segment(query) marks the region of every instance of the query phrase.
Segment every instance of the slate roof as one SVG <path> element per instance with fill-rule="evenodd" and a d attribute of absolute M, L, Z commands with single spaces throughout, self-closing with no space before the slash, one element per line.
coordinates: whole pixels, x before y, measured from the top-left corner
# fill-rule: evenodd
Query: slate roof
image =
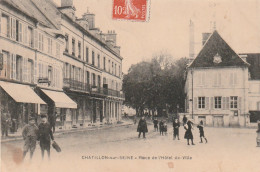
<path fill-rule="evenodd" d="M 192 63 L 190 64 L 188 68 L 192 68 L 211 67 L 232 67 L 230 66 L 244 67 L 249 66 L 249 64 L 240 58 L 232 49 L 223 39 L 219 34 L 217 31 L 214 31 L 208 39 L 199 53 Z M 214 62 L 214 58 L 216 55 L 221 57 L 221 62 L 218 63 Z"/>
<path fill-rule="evenodd" d="M 1 0 L 6 3 L 12 7 L 20 11 L 30 17 L 36 20 L 43 25 L 47 27 L 57 29 L 59 28 L 60 14 L 60 13 L 56 6 L 52 0 Z"/>
<path fill-rule="evenodd" d="M 249 69 L 250 76 L 251 78 L 249 79 L 254 80 L 260 80 L 260 53 L 247 53 L 245 54 L 239 54 L 242 55 L 246 55 L 246 61 L 250 64 Z"/>

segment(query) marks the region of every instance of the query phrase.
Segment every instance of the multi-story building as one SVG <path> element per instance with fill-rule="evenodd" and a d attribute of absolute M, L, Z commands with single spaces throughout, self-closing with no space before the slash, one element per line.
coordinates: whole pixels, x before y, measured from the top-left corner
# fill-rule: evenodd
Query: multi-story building
<path fill-rule="evenodd" d="M 108 122 L 120 120 L 121 112 L 121 106 L 124 99 L 121 92 L 122 82 L 122 58 L 120 55 L 120 47 L 116 46 L 116 35 L 114 31 L 103 35 L 95 26 L 94 14 L 87 13 L 80 19 L 76 19 L 74 14 L 75 10 L 72 0 L 62 0 L 61 7 L 59 7 L 50 0 L 25 0 L 21 1 L 17 0 L 1 0 L 0 5 L 0 99 L 1 110 L 9 111 L 13 120 L 18 122 L 21 127 L 28 121 L 29 116 L 33 116 L 37 114 L 46 113 L 50 115 L 57 113 L 58 117 L 56 121 L 60 121 L 64 124 L 73 124 L 82 125 L 88 122 L 90 123 L 99 121 L 103 122 L 105 117 Z"/>
<path fill-rule="evenodd" d="M 209 36 L 202 49 L 187 69 L 186 92 L 186 110 L 190 116 L 194 118 L 196 123 L 202 120 L 206 125 L 221 126 L 244 126 L 249 125 L 249 108 L 254 107 L 256 111 L 256 106 L 260 99 L 259 94 L 260 92 L 259 81 L 254 81 L 249 78 L 250 71 L 249 73 L 250 64 L 241 56 L 234 52 L 226 42 L 220 36 L 216 30 Z M 249 91 L 253 89 L 254 82 L 257 86 L 256 92 Z"/>

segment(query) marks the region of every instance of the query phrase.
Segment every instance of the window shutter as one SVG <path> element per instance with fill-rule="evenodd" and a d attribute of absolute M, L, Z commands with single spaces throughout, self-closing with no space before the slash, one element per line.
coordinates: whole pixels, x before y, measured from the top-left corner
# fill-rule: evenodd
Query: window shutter
<path fill-rule="evenodd" d="M 229 109 L 230 108 L 229 97 L 226 97 L 226 109 Z"/>
<path fill-rule="evenodd" d="M 242 107 L 241 102 L 241 97 L 238 97 L 238 109 L 242 110 L 241 109 L 241 105 Z"/>
<path fill-rule="evenodd" d="M 18 38 L 19 42 L 22 42 L 23 39 L 22 39 L 23 25 L 23 24 L 19 22 L 19 37 Z"/>
<path fill-rule="evenodd" d="M 34 42 L 33 40 L 34 44 L 34 48 L 37 49 L 38 49 L 38 32 L 35 28 L 34 31 Z"/>
<path fill-rule="evenodd" d="M 194 100 L 194 110 L 197 110 L 198 104 L 198 97 L 195 97 Z"/>
<path fill-rule="evenodd" d="M 37 81 L 37 60 L 35 60 L 34 63 L 34 74 L 33 72 L 34 76 L 34 82 L 36 85 Z"/>
<path fill-rule="evenodd" d="M 8 17 L 7 26 L 7 37 L 10 37 L 11 33 L 10 35 L 11 28 L 10 30 L 11 23 L 10 25 L 11 19 L 12 18 Z M 2 16 L 1 15 L 1 17 L 2 17 Z"/>
<path fill-rule="evenodd" d="M 27 29 L 28 31 L 28 26 L 26 25 L 24 25 L 24 37 L 23 35 L 24 41 L 23 41 L 26 45 L 28 41 L 27 31 L 28 33 Z"/>
<path fill-rule="evenodd" d="M 13 75 L 13 79 L 16 79 L 16 55 L 14 54 L 12 54 L 13 68 L 13 73 L 12 71 Z"/>
<path fill-rule="evenodd" d="M 72 79 L 73 79 L 72 72 L 73 68 L 72 70 L 72 65 L 70 63 L 69 68 L 69 78 Z"/>
<path fill-rule="evenodd" d="M 12 28 L 13 26 L 12 33 L 13 31 L 12 36 L 14 37 L 12 37 L 15 41 L 16 39 L 16 21 L 13 17 L 12 21 L 13 23 Z"/>
<path fill-rule="evenodd" d="M 205 109 L 208 110 L 209 108 L 209 97 L 206 97 L 205 100 Z M 119 86 L 119 88 L 120 88 L 120 87 Z"/>
<path fill-rule="evenodd" d="M 222 107 L 224 110 L 227 109 L 226 101 L 226 97 L 222 97 Z"/>
<path fill-rule="evenodd" d="M 211 97 L 210 104 L 211 104 L 211 108 L 213 111 L 214 107 L 214 97 Z"/>

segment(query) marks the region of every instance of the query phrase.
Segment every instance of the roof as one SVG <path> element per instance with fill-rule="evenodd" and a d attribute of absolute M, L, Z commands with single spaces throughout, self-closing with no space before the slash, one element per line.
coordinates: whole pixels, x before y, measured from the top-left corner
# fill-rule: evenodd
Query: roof
<path fill-rule="evenodd" d="M 52 28 L 59 28 L 60 13 L 56 6 L 52 1 L 53 0 L 1 0 L 4 2 L 23 13 L 30 17 L 35 19 L 40 23 L 47 27 Z"/>
<path fill-rule="evenodd" d="M 233 66 L 240 67 L 245 67 L 250 65 L 243 60 L 242 60 L 222 38 L 217 31 L 214 31 L 208 39 L 201 50 L 197 56 L 188 68 L 192 68 L 211 67 L 229 67 Z"/>
<path fill-rule="evenodd" d="M 251 78 L 249 79 L 254 80 L 260 80 L 260 53 L 246 53 L 244 54 L 239 54 L 242 55 L 246 55 L 246 61 L 250 64 L 249 69 L 250 76 Z"/>

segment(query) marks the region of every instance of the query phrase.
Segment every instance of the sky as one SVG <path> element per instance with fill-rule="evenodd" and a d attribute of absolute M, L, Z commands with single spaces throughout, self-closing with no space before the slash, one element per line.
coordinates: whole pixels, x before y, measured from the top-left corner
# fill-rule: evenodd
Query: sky
<path fill-rule="evenodd" d="M 216 28 L 224 40 L 238 53 L 260 53 L 260 0 L 177 0 L 150 0 L 150 19 L 146 22 L 140 22 L 116 20 L 112 19 L 113 0 L 74 0 L 73 2 L 76 9 L 76 16 L 80 18 L 87 10 L 95 14 L 95 25 L 102 30 L 103 33 L 113 29 L 117 34 L 117 43 L 121 48 L 121 55 L 123 58 L 123 72 L 126 73 L 131 65 L 141 61 L 151 59 L 153 55 L 162 52 L 170 54 L 176 59 L 183 57 L 188 57 L 189 53 L 189 24 L 191 19 L 194 23 L 195 45 L 195 54 L 198 54 L 202 46 L 201 37 L 202 32 L 210 32 L 210 23 L 215 12 Z M 52 0 L 60 5 L 61 0 Z"/>

